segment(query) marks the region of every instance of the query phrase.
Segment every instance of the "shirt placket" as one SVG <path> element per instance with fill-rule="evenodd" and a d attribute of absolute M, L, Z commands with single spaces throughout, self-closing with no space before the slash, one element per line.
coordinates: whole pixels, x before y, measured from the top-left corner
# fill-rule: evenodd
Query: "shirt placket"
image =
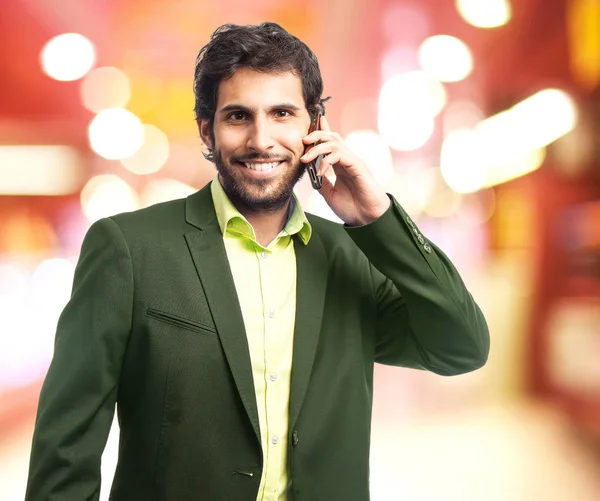
<path fill-rule="evenodd" d="M 279 384 L 279 356 L 281 349 L 277 326 L 281 312 L 279 308 L 280 300 L 276 293 L 276 286 L 279 282 L 276 273 L 276 262 L 277 256 L 275 247 L 271 250 L 260 250 L 259 255 L 261 281 L 263 289 L 264 311 L 264 344 L 266 407 L 268 463 L 263 501 L 277 501 L 279 496 L 278 488 L 282 458 L 282 454 L 285 449 L 285 430 L 280 429 L 282 425 L 279 406 L 283 399 L 281 393 L 281 384 Z"/>

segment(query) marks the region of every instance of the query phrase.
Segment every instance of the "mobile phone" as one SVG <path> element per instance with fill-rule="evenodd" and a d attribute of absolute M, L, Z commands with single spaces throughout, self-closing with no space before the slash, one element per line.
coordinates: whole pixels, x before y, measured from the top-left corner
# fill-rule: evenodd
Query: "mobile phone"
<path fill-rule="evenodd" d="M 320 190 L 322 186 L 322 176 L 317 175 L 320 165 L 324 155 L 320 155 L 306 165 L 306 169 L 308 173 L 312 185 L 315 190 Z M 314 118 L 311 122 L 308 132 L 308 134 L 320 129 L 321 112 L 317 110 Z M 304 155 L 314 146 L 320 143 L 314 143 L 305 146 Z"/>

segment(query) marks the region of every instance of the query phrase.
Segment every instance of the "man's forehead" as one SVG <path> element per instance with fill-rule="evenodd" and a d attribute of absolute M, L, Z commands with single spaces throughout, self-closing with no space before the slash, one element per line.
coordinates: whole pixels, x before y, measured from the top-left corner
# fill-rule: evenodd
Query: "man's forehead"
<path fill-rule="evenodd" d="M 304 99 L 301 78 L 293 71 L 275 72 L 260 72 L 247 68 L 239 68 L 231 76 L 220 83 L 218 95 L 218 109 L 233 102 L 252 107 L 267 107 L 280 102 L 288 102 L 304 108 Z"/>

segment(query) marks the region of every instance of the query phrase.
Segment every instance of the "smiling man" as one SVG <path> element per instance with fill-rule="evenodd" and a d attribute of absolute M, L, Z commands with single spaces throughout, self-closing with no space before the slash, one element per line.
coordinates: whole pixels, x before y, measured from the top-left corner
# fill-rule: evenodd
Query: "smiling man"
<path fill-rule="evenodd" d="M 207 186 L 189 197 L 100 220 L 90 227 L 82 246 L 71 298 L 58 322 L 54 357 L 41 392 L 32 449 L 27 501 L 78 501 L 99 499 L 101 458 L 116 407 L 120 426 L 119 460 L 111 492 L 112 501 L 367 501 L 369 497 L 369 455 L 374 363 L 428 370 L 447 377 L 483 367 L 490 347 L 485 319 L 451 262 L 438 247 L 426 239 L 396 199 L 386 193 L 323 117 L 321 130 L 307 133 L 316 112 L 324 112 L 323 85 L 317 59 L 306 45 L 274 23 L 253 26 L 221 26 L 198 55 L 194 77 L 195 109 L 199 132 L 219 175 Z M 324 177 L 320 194 L 345 224 L 336 224 L 304 212 L 292 191 L 307 166 L 316 156 L 322 157 L 319 174 L 335 171 L 335 183 Z"/>

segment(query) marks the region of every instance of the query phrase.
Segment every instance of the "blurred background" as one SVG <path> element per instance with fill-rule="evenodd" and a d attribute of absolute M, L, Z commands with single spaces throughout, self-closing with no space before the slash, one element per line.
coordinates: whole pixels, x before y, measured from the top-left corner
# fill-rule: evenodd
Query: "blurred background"
<path fill-rule="evenodd" d="M 31 437 L 40 387 L 52 355 L 56 320 L 68 298 L 82 237 L 91 223 L 101 217 L 192 194 L 215 177 L 214 167 L 204 160 L 193 114 L 192 78 L 196 54 L 216 27 L 227 22 L 242 24 L 275 21 L 306 42 L 318 55 L 330 101 L 327 111 L 331 125 L 368 164 L 385 189 L 395 195 L 424 231 L 456 264 L 491 325 L 492 348 L 488 365 L 478 372 L 453 378 L 380 366 L 376 372 L 372 451 L 372 501 L 600 500 L 600 0 L 271 0 L 204 2 L 188 0 L 1 0 L 0 19 L 0 500 L 14 501 L 24 497 Z M 102 501 L 107 499 L 116 460 L 118 429 L 115 424 L 103 457 Z M 306 210 L 335 219 L 305 178 L 296 190 Z"/>

